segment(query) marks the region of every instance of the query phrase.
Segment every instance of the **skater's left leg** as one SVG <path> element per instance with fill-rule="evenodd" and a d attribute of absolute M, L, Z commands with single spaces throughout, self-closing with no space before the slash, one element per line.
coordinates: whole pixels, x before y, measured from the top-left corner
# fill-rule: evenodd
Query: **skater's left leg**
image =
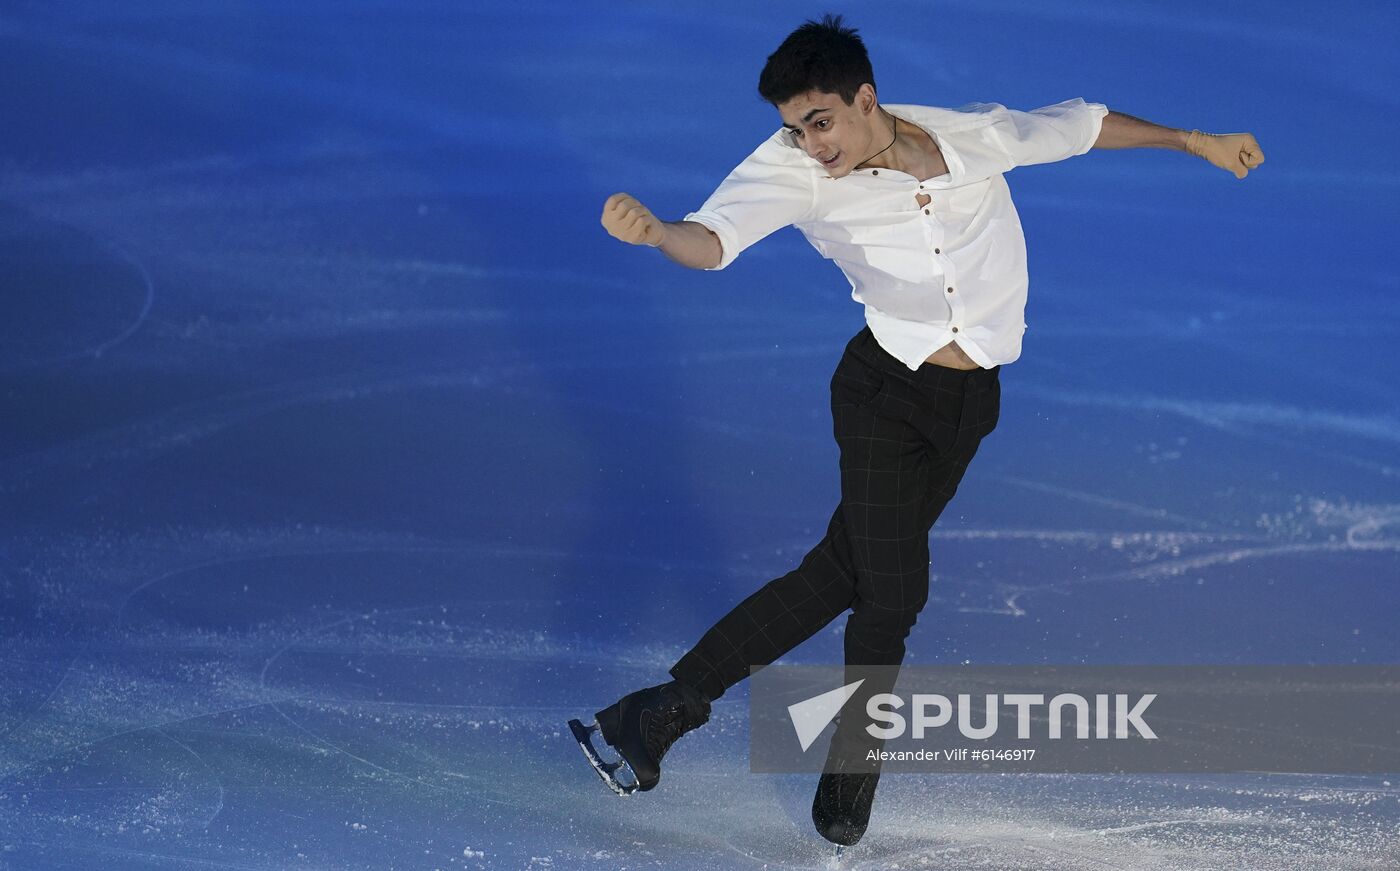
<path fill-rule="evenodd" d="M 842 711 L 813 803 L 813 820 L 820 834 L 835 843 L 849 845 L 860 841 L 867 825 L 881 767 L 878 753 L 884 742 L 869 735 L 867 705 L 873 695 L 892 691 L 905 651 L 905 641 L 929 597 L 928 533 L 953 496 L 982 440 L 997 424 L 1000 394 L 997 370 L 966 372 L 925 365 L 911 378 L 897 377 L 882 393 L 881 414 L 912 423 L 923 436 L 917 456 L 903 451 L 901 429 L 878 428 L 842 454 L 872 456 L 895 448 L 902 459 L 891 474 L 889 460 L 864 463 L 843 470 L 843 499 L 864 517 L 865 538 L 852 543 L 861 560 L 857 574 L 857 594 L 845 633 L 846 684 L 861 683 Z M 901 495 L 912 481 L 921 497 L 914 501 Z M 848 487 L 856 496 L 845 498 Z"/>
<path fill-rule="evenodd" d="M 928 532 L 954 493 L 977 448 L 975 441 L 946 456 L 930 452 L 917 461 L 921 486 L 927 486 L 926 496 L 914 511 L 908 505 L 873 523 L 879 545 L 866 548 L 870 562 L 858 576 L 859 593 L 845 627 L 845 685 L 860 684 L 840 713 L 813 801 L 812 818 L 819 833 L 833 843 L 849 846 L 859 842 L 866 830 L 882 766 L 878 754 L 885 744 L 865 731 L 872 721 L 866 712 L 869 700 L 877 694 L 892 692 L 905 654 L 905 641 L 929 597 L 929 573 Z"/>
<path fill-rule="evenodd" d="M 843 638 L 848 683 L 868 677 L 850 706 L 864 712 L 863 700 L 877 692 L 893 689 L 883 685 L 905 658 L 905 641 L 929 597 L 929 532 L 954 496 L 983 439 L 996 426 L 1000 406 L 999 370 L 957 370 L 926 363 L 915 372 L 893 365 L 880 365 L 885 382 L 871 416 L 848 428 L 841 441 L 843 501 L 855 555 L 856 594 Z M 898 364 L 877 345 L 870 349 L 877 364 Z M 864 666 L 880 666 L 868 674 L 860 670 Z"/>
<path fill-rule="evenodd" d="M 830 761 L 845 771 L 879 771 L 878 765 L 861 766 L 868 751 L 879 749 L 884 743 L 870 737 L 864 728 L 871 722 L 866 713 L 869 698 L 892 690 L 906 651 L 905 642 L 928 600 L 930 559 L 928 533 L 953 496 L 981 441 L 977 438 L 962 439 L 941 451 L 922 438 L 908 451 L 901 429 L 876 430 L 878 444 L 860 448 L 866 460 L 845 470 L 845 505 L 852 516 L 851 528 L 861 530 L 852 544 L 858 555 L 857 590 L 844 633 L 845 685 L 860 684 L 839 715 L 837 733 L 832 744 Z M 884 468 L 870 469 L 870 455 L 882 450 L 898 453 L 900 462 L 876 461 Z M 942 400 L 955 406 L 946 412 L 958 419 L 958 396 Z"/>

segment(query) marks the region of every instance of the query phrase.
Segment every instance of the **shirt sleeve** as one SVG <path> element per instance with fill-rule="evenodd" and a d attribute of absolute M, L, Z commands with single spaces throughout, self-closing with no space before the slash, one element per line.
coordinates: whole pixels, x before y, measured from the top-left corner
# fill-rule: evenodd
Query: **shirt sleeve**
<path fill-rule="evenodd" d="M 725 269 L 745 249 L 780 228 L 799 222 L 813 211 L 815 199 L 815 164 L 807 165 L 802 151 L 784 143 L 781 131 L 769 138 L 732 171 L 697 211 L 687 214 L 683 220 L 702 224 L 717 234 L 722 250 L 721 260 L 714 270 Z"/>
<path fill-rule="evenodd" d="M 1088 152 L 1097 140 L 1103 121 L 1109 110 L 1103 103 L 1086 103 L 1081 97 L 1029 111 L 1012 110 L 1000 104 L 973 104 L 963 109 L 985 116 L 985 126 L 980 130 L 982 143 L 989 147 L 995 162 L 1002 164 L 998 171 L 1005 171 L 1015 167 L 1059 161 Z"/>

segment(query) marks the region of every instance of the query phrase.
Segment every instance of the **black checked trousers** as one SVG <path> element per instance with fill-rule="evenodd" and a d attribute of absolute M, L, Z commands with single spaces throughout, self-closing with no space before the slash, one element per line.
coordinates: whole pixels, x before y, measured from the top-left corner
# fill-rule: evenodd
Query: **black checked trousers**
<path fill-rule="evenodd" d="M 714 699 L 748 676 L 751 667 L 768 665 L 850 609 L 843 638 L 846 666 L 898 666 L 904 658 L 905 640 L 929 596 L 929 531 L 953 495 L 982 439 L 996 428 L 1000 402 L 999 369 L 958 370 L 925 363 L 915 372 L 882 349 L 867 326 L 849 342 L 830 382 L 834 434 L 840 450 L 841 498 L 823 538 L 791 572 L 771 581 L 725 614 L 669 672 Z"/>

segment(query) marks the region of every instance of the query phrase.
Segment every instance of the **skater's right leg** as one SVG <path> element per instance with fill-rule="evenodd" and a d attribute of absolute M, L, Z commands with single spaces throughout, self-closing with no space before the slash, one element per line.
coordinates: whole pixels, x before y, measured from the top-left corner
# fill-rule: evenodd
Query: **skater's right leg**
<path fill-rule="evenodd" d="M 595 714 L 595 723 L 587 725 L 576 719 L 569 720 L 569 727 L 587 759 L 611 789 L 621 795 L 653 789 L 660 781 L 662 759 L 677 738 L 709 721 L 710 702 L 695 688 L 675 680 L 630 693 Z M 599 735 L 616 753 L 619 758 L 607 761 L 593 741 L 593 735 Z M 626 781 L 615 773 L 624 767 L 631 771 L 631 778 Z"/>
<path fill-rule="evenodd" d="M 851 607 L 855 586 L 844 509 L 838 506 L 824 538 L 794 570 L 766 585 L 730 611 L 671 670 L 673 682 L 633 693 L 597 713 L 595 727 L 572 720 L 569 725 L 593 766 L 614 791 L 624 794 L 652 789 L 660 779 L 660 760 L 675 739 L 708 721 L 709 703 L 748 675 L 751 665 L 765 665 L 815 633 Z M 605 762 L 590 740 L 597 733 L 622 757 L 615 763 Z M 636 779 L 634 784 L 621 783 L 614 774 L 624 760 Z"/>
<path fill-rule="evenodd" d="M 772 581 L 739 603 L 706 632 L 697 645 L 670 669 L 671 676 L 696 687 L 711 700 L 718 698 L 729 688 L 749 676 L 751 666 L 767 665 L 810 637 L 852 606 L 856 590 L 851 548 L 843 510 L 839 505 L 830 521 L 825 537 L 806 555 L 797 568 Z"/>
<path fill-rule="evenodd" d="M 873 338 L 866 329 L 851 338 L 831 378 L 831 405 L 834 437 L 841 448 L 841 500 L 831 517 L 825 537 L 806 555 L 797 568 L 767 584 L 726 613 L 670 671 L 673 677 L 700 688 L 710 699 L 717 699 L 729 688 L 749 676 L 751 667 L 769 664 L 815 634 L 855 604 L 858 592 L 857 576 L 868 559 L 867 521 L 870 515 L 862 502 L 870 496 L 848 471 L 863 461 L 852 453 L 853 437 L 870 431 L 872 424 L 868 407 L 886 381 L 870 362 Z"/>
<path fill-rule="evenodd" d="M 830 623 L 851 607 L 856 594 L 854 538 L 847 527 L 853 517 L 848 504 L 836 508 L 823 539 L 809 552 L 798 567 L 766 585 L 729 612 L 671 670 L 674 682 L 631 693 L 596 714 L 596 723 L 588 726 L 571 719 L 570 728 L 591 763 L 613 790 L 623 794 L 654 787 L 660 778 L 660 759 L 672 742 L 708 719 L 709 703 L 748 675 L 752 666 L 770 663 Z M 881 387 L 868 368 L 853 359 L 852 349 L 863 340 L 859 335 L 849 343 L 832 380 L 834 426 L 839 444 L 850 417 L 846 413 L 867 401 Z M 597 734 L 622 757 L 608 763 L 591 740 Z M 633 770 L 637 782 L 628 785 L 614 775 L 624 764 Z"/>

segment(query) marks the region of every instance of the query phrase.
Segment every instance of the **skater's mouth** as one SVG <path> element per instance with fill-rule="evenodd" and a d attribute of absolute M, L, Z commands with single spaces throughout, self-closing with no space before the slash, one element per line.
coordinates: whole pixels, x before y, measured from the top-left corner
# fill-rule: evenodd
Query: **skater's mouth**
<path fill-rule="evenodd" d="M 819 159 L 823 166 L 830 167 L 835 165 L 841 155 L 841 152 L 837 152 L 828 160 L 823 160 Z"/>

